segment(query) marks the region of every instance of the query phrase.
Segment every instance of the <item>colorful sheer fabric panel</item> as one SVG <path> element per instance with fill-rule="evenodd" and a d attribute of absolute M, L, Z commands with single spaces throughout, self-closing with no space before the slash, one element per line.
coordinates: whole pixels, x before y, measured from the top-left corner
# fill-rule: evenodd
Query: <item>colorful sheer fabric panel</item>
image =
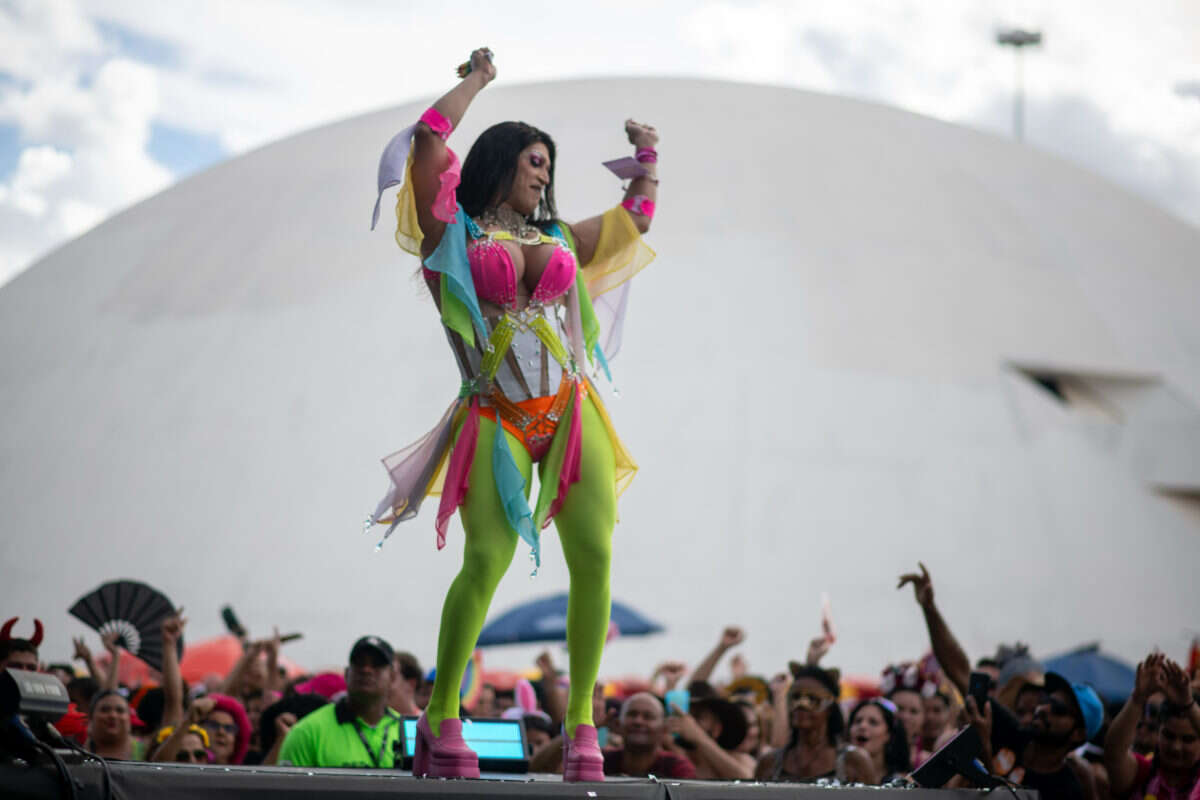
<path fill-rule="evenodd" d="M 655 258 L 655 253 L 642 239 L 632 219 L 620 204 L 603 214 L 601 233 L 591 260 L 581 268 L 590 295 L 594 300 L 623 284 L 639 272 Z"/>
<path fill-rule="evenodd" d="M 375 228 L 379 218 L 382 194 L 386 189 L 399 183 L 411 187 L 411 181 L 407 180 L 411 163 L 412 140 L 420 123 L 425 123 L 445 142 L 452 129 L 451 123 L 432 106 L 423 113 L 418 123 L 403 129 L 390 140 L 382 153 L 377 173 L 377 199 L 373 210 L 371 228 Z M 457 187 L 461 172 L 456 155 L 447 148 L 451 164 L 441 177 L 442 189 L 434 206 L 434 214 L 448 223 L 454 214 L 453 190 Z M 445 196 L 448 192 L 451 199 L 448 205 Z M 419 246 L 420 235 L 415 239 Z M 414 252 L 403 244 L 405 250 Z M 415 204 L 413 208 L 415 223 Z M 413 227 L 419 233 L 419 228 Z"/>
<path fill-rule="evenodd" d="M 628 301 L 630 279 L 655 259 L 655 253 L 642 239 L 632 219 L 622 206 L 618 205 L 603 214 L 600 236 L 591 260 L 581 268 L 580 275 L 587 289 L 600 333 L 599 337 L 600 355 L 608 363 L 619 353 Z"/>

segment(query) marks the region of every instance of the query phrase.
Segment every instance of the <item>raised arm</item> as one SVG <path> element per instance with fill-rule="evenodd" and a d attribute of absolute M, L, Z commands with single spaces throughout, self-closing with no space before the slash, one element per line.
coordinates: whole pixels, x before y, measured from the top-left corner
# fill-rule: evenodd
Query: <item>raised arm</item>
<path fill-rule="evenodd" d="M 282 682 L 279 672 L 279 654 L 282 642 L 278 627 L 274 627 L 272 638 L 265 641 L 265 650 L 267 657 L 267 676 L 263 689 L 268 692 L 280 692 Z"/>
<path fill-rule="evenodd" d="M 970 662 L 965 652 L 950 630 L 935 604 L 931 577 L 923 563 L 919 563 L 920 574 L 912 573 L 901 575 L 897 589 L 907 584 L 912 584 L 915 597 L 923 612 L 934 655 L 947 678 L 951 681 L 962 695 L 967 695 L 970 670 Z"/>
<path fill-rule="evenodd" d="M 183 738 L 192 726 L 198 726 L 215 707 L 215 701 L 206 697 L 196 699 L 189 710 L 187 716 L 175 724 L 172 733 L 161 744 L 153 756 L 152 761 L 157 762 L 173 762 L 178 754 Z"/>
<path fill-rule="evenodd" d="M 1200 704 L 1193 693 L 1187 673 L 1180 665 L 1168 658 L 1164 660 L 1160 676 L 1161 680 L 1161 689 L 1166 696 L 1167 702 L 1178 709 L 1185 711 L 1189 721 L 1196 733 L 1200 736 Z"/>
<path fill-rule="evenodd" d="M 83 661 L 89 676 L 98 681 L 102 678 L 97 667 L 90 649 L 87 645 L 85 640 L 82 636 L 73 638 L 74 652 L 73 659 Z"/>
<path fill-rule="evenodd" d="M 770 727 L 770 736 L 769 745 L 774 748 L 780 748 L 785 747 L 791 734 L 790 725 L 790 715 L 788 695 L 792 681 L 789 673 L 779 673 L 770 681 L 772 719 Z"/>
<path fill-rule="evenodd" d="M 443 137 L 458 126 L 472 100 L 496 75 L 496 69 L 492 62 L 492 52 L 486 48 L 479 48 L 470 55 L 470 72 L 452 89 L 435 102 L 432 107 L 449 125 L 449 130 L 436 131 L 424 120 L 417 125 L 412 154 L 412 181 L 419 225 L 423 235 L 422 255 L 429 255 L 437 247 L 447 223 L 433 215 L 433 206 L 441 185 L 440 176 L 450 164 L 450 157 Z"/>
<path fill-rule="evenodd" d="M 1106 735 L 1104 745 L 1104 761 L 1108 774 L 1113 797 L 1123 797 L 1132 789 L 1138 770 L 1137 762 L 1132 752 L 1138 722 L 1142 715 L 1148 698 L 1159 687 L 1159 678 L 1164 659 L 1161 653 L 1152 653 L 1137 666 L 1134 688 L 1125 704 L 1113 720 Z"/>
<path fill-rule="evenodd" d="M 671 733 L 677 735 L 692 745 L 695 749 L 716 772 L 719 779 L 730 780 L 748 780 L 754 778 L 755 764 L 754 759 L 748 755 L 726 751 L 705 731 L 691 714 L 682 712 L 677 706 L 673 706 L 666 720 L 666 729 Z"/>
<path fill-rule="evenodd" d="M 163 695 L 164 708 L 162 722 L 163 726 L 172 726 L 179 727 L 184 717 L 183 700 L 183 686 L 177 649 L 177 644 L 182 634 L 186 622 L 181 608 L 175 613 L 162 621 L 161 630 L 163 648 L 162 663 Z"/>
<path fill-rule="evenodd" d="M 101 689 L 116 689 L 118 685 L 120 655 L 119 634 L 114 631 L 101 635 L 101 642 L 109 654 L 110 658 L 106 673 L 101 682 Z"/>
<path fill-rule="evenodd" d="M 242 653 L 238 660 L 219 686 L 217 692 L 242 700 L 242 687 L 245 676 L 252 662 L 259 658 L 265 647 L 260 640 L 246 643 Z"/>
<path fill-rule="evenodd" d="M 647 174 L 632 179 L 626 191 L 622 203 L 640 233 L 645 234 L 649 229 L 657 197 L 657 155 L 656 146 L 659 140 L 657 132 L 653 126 L 641 124 L 630 119 L 625 121 L 625 131 L 630 143 L 635 147 L 635 156 Z M 572 228 L 581 265 L 587 265 L 591 260 L 600 237 L 603 215 L 598 215 L 574 224 Z"/>
<path fill-rule="evenodd" d="M 555 727 L 559 726 L 565 718 L 566 710 L 566 693 L 558 686 L 559 670 L 554 666 L 550 651 L 543 651 L 536 660 L 536 666 L 541 670 L 541 681 L 543 689 L 543 702 L 545 711 L 550 715 L 552 723 Z"/>
<path fill-rule="evenodd" d="M 694 671 L 691 676 L 691 681 L 703 681 L 708 682 L 714 669 L 724 655 L 730 649 L 744 641 L 744 632 L 740 627 L 730 626 L 724 629 L 718 643 Z"/>

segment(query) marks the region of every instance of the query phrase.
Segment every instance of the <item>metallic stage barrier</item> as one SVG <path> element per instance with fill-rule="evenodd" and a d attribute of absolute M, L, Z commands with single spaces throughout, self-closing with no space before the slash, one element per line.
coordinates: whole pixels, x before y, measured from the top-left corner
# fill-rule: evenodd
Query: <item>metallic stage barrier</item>
<path fill-rule="evenodd" d="M 876 800 L 893 794 L 906 800 L 969 800 L 988 793 L 970 790 L 883 789 L 867 787 L 828 787 L 791 784 L 769 784 L 613 779 L 601 784 L 563 784 L 558 776 L 507 776 L 477 781 L 414 780 L 407 772 L 266 767 L 232 767 L 110 762 L 111 787 L 106 786 L 104 772 L 97 762 L 68 764 L 77 800 L 209 800 L 217 796 L 225 800 L 316 800 L 376 796 L 414 800 L 464 800 L 482 797 L 512 797 L 633 800 L 789 800 Z M 71 797 L 53 766 L 27 767 L 0 765 L 0 794 L 7 800 L 47 800 Z M 993 797 L 1038 800 L 1036 791 L 998 789 Z"/>

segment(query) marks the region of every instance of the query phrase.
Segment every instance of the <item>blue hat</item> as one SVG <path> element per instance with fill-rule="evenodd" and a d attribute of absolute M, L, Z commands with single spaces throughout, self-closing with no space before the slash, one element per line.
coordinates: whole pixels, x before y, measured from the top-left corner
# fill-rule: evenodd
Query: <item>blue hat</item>
<path fill-rule="evenodd" d="M 1103 705 L 1098 695 L 1092 687 L 1081 683 L 1072 683 L 1063 676 L 1054 672 L 1047 672 L 1045 676 L 1045 690 L 1048 692 L 1060 690 L 1067 692 L 1074 700 L 1083 723 L 1087 739 L 1092 739 L 1102 726 L 1104 717 Z"/>

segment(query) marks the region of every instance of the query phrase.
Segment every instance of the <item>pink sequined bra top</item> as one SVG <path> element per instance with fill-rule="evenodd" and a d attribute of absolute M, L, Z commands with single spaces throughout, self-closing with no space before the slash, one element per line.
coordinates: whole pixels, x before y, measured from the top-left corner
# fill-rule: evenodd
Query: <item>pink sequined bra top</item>
<path fill-rule="evenodd" d="M 577 263 L 573 252 L 558 239 L 540 232 L 536 241 L 518 239 L 507 231 L 492 231 L 468 242 L 467 256 L 476 293 L 479 299 L 512 309 L 517 301 L 517 273 L 511 254 L 501 241 L 513 241 L 531 249 L 550 246 L 554 248 L 531 295 L 531 302 L 544 305 L 549 304 L 566 294 L 575 283 Z M 435 277 L 434 273 L 426 269 L 426 277 Z"/>

